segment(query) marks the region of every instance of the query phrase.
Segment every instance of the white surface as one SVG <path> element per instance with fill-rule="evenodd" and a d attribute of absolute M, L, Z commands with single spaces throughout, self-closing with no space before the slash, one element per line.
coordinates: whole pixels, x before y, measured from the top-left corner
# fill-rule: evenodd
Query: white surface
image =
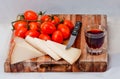
<path fill-rule="evenodd" d="M 119 79 L 120 75 L 120 61 L 119 63 L 120 57 L 120 34 L 119 36 L 120 30 L 120 21 L 119 17 L 120 11 L 120 1 L 118 0 L 0 0 L 0 79 L 40 79 L 80 79 Z M 42 10 L 43 11 L 47 11 L 47 13 L 68 13 L 91 14 L 107 14 L 108 18 L 109 32 L 109 49 L 110 59 L 109 66 L 107 71 L 103 73 L 90 73 L 84 72 L 86 73 L 81 72 L 77 73 L 4 73 L 4 63 L 7 56 L 8 46 L 11 34 L 11 24 L 10 26 L 11 21 L 15 20 L 16 16 L 20 13 L 24 13 L 23 12 L 28 9 L 31 9 L 38 12 L 38 11 Z"/>

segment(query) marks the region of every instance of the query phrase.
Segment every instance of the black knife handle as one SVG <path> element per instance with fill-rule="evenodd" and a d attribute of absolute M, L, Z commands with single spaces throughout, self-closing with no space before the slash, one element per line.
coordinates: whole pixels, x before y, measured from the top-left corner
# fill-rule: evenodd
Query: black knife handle
<path fill-rule="evenodd" d="M 82 24 L 80 21 L 77 21 L 74 28 L 72 32 L 72 35 L 77 36 L 78 33 L 80 28 L 81 28 Z"/>

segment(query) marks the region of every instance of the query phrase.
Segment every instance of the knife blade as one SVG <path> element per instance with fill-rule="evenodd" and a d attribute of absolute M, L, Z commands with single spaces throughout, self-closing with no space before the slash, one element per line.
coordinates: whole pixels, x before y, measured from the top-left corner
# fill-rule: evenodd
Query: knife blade
<path fill-rule="evenodd" d="M 68 43 L 66 47 L 66 49 L 70 48 L 74 43 L 77 36 L 80 28 L 81 28 L 82 24 L 82 22 L 78 21 L 77 21 L 71 35 Z"/>

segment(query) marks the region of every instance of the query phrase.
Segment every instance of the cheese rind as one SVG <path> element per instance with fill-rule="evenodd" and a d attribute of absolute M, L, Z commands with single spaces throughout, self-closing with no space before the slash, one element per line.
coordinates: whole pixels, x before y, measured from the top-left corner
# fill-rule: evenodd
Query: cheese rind
<path fill-rule="evenodd" d="M 70 47 L 72 48 L 66 49 L 65 50 L 66 46 L 52 41 L 48 40 L 46 43 L 48 47 L 54 51 L 55 51 L 56 55 L 57 54 L 65 60 L 71 64 L 72 64 L 76 61 L 77 61 L 80 56 L 81 52 L 81 50 L 76 48 Z"/>
<path fill-rule="evenodd" d="M 23 39 L 19 37 L 16 37 L 14 38 L 15 46 L 11 55 L 11 64 L 13 64 L 23 61 L 34 58 L 41 56 L 45 55 L 44 54 L 40 52 L 36 49 L 30 45 Z"/>

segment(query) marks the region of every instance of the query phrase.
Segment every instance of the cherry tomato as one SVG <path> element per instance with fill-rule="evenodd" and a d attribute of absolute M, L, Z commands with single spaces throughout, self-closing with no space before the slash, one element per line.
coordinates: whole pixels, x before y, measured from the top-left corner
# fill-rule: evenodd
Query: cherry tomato
<path fill-rule="evenodd" d="M 64 20 L 64 24 L 69 27 L 70 30 L 72 31 L 74 27 L 73 23 L 69 20 Z"/>
<path fill-rule="evenodd" d="M 55 25 L 59 24 L 60 20 L 59 17 L 55 16 L 52 16 L 51 19 L 51 23 L 53 23 Z"/>
<path fill-rule="evenodd" d="M 38 16 L 37 13 L 31 10 L 28 10 L 24 12 L 24 16 L 25 20 L 37 20 Z"/>
<path fill-rule="evenodd" d="M 68 27 L 64 24 L 59 24 L 58 26 L 58 30 L 60 30 L 62 32 L 63 36 L 64 40 L 65 39 L 69 38 L 70 34 L 70 31 Z"/>
<path fill-rule="evenodd" d="M 20 37 L 25 38 L 25 35 L 27 31 L 27 28 L 23 28 L 25 27 L 15 30 L 15 36 L 16 36 Z"/>
<path fill-rule="evenodd" d="M 40 34 L 39 38 L 45 40 L 51 40 L 50 36 L 46 34 Z"/>
<path fill-rule="evenodd" d="M 39 30 L 38 27 L 39 27 L 39 23 L 35 22 L 30 22 L 29 25 L 29 29 L 32 30 Z"/>
<path fill-rule="evenodd" d="M 63 43 L 63 36 L 61 31 L 57 30 L 52 34 L 52 40 L 59 43 Z"/>
<path fill-rule="evenodd" d="M 21 29 L 19 28 L 27 27 L 27 22 L 25 21 L 15 21 L 17 22 L 13 23 L 13 26 L 14 30 Z"/>
<path fill-rule="evenodd" d="M 41 24 L 41 33 L 48 34 L 52 34 L 56 29 L 55 25 L 50 22 L 45 22 Z"/>
<path fill-rule="evenodd" d="M 46 22 L 50 20 L 50 15 L 42 15 L 41 20 L 42 22 Z"/>
<path fill-rule="evenodd" d="M 54 16 L 47 15 L 43 15 L 41 18 L 41 21 L 44 22 L 50 22 L 55 25 L 57 25 L 60 21 L 60 19 L 56 16 L 52 15 Z"/>
<path fill-rule="evenodd" d="M 28 31 L 27 31 L 25 35 L 28 36 L 28 35 L 32 37 L 39 37 L 39 32 L 35 30 L 30 30 Z"/>

